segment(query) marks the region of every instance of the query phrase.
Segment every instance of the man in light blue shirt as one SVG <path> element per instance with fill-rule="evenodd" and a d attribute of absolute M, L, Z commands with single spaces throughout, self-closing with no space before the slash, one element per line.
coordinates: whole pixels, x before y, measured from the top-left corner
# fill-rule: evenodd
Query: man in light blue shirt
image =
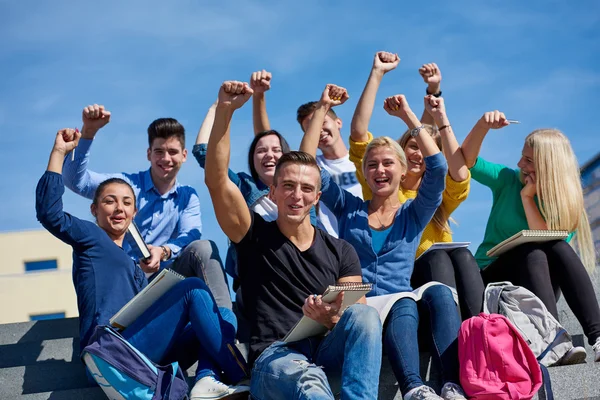
<path fill-rule="evenodd" d="M 96 133 L 110 121 L 110 113 L 103 106 L 93 105 L 84 108 L 82 117 L 83 123 L 81 139 L 73 157 L 69 154 L 65 160 L 63 175 L 66 186 L 74 192 L 91 199 L 100 183 L 111 177 L 119 177 L 129 182 L 135 191 L 137 202 L 137 213 L 134 220 L 152 255 L 147 260 L 140 260 L 140 267 L 147 273 L 154 273 L 162 267 L 168 267 L 186 276 L 196 276 L 204 280 L 211 290 L 219 307 L 226 307 L 231 309 L 232 305 L 225 275 L 216 245 L 211 241 L 201 239 L 201 223 L 199 198 L 194 188 L 177 183 L 177 175 L 183 163 L 187 158 L 184 127 L 174 118 L 161 118 L 152 122 L 148 128 L 149 147 L 147 151 L 147 157 L 151 164 L 150 169 L 134 173 L 124 173 L 102 174 L 88 170 L 89 153 Z M 125 249 L 132 257 L 135 253 L 127 243 Z"/>

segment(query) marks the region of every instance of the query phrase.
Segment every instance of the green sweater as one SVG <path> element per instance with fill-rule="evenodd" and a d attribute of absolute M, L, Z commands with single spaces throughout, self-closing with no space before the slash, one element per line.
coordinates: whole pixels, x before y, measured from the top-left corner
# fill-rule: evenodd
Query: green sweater
<path fill-rule="evenodd" d="M 476 163 L 470 170 L 472 179 L 492 189 L 493 199 L 491 211 L 488 220 L 483 241 L 476 251 L 475 257 L 479 267 L 483 269 L 498 257 L 487 257 L 486 252 L 499 243 L 517 233 L 529 229 L 520 193 L 524 185 L 520 179 L 520 171 L 511 169 L 503 165 L 492 163 L 478 157 Z M 567 242 L 571 240 L 572 234 L 567 238 Z M 535 200 L 537 205 L 537 196 Z"/>

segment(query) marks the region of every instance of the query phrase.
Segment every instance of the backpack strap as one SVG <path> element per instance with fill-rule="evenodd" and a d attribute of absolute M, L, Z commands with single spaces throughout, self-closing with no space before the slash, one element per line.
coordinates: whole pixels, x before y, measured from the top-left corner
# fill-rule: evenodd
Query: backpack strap
<path fill-rule="evenodd" d="M 556 344 L 561 338 L 561 336 L 567 333 L 565 329 L 563 328 L 557 332 L 555 337 L 552 343 L 549 344 L 546 348 L 537 358 L 538 361 L 541 361 L 546 355 Z"/>
<path fill-rule="evenodd" d="M 542 373 L 544 389 L 546 397 L 546 400 L 554 400 L 554 398 L 551 383 L 551 378 L 548 370 L 546 366 L 545 366 L 540 362 L 553 347 L 560 338 L 566 331 L 565 329 L 561 329 L 556 335 L 555 339 L 547 347 L 537 358 Z"/>

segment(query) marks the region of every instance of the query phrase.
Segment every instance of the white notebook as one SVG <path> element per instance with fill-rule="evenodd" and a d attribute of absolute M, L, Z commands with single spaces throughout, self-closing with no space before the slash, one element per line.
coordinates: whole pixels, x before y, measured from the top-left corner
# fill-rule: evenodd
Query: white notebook
<path fill-rule="evenodd" d="M 469 246 L 471 242 L 436 242 L 419 256 L 414 260 L 416 261 L 421 257 L 430 251 L 437 250 L 445 250 L 447 251 L 452 250 L 458 248 L 465 248 Z"/>
<path fill-rule="evenodd" d="M 169 269 L 163 269 L 149 284 L 132 299 L 115 314 L 109 321 L 110 325 L 120 330 L 124 330 L 132 323 L 156 301 L 185 277 Z"/>
<path fill-rule="evenodd" d="M 132 221 L 128 228 L 128 231 L 132 237 L 135 245 L 141 255 L 143 259 L 147 259 L 151 255 L 147 245 L 143 239 L 136 224 Z"/>
<path fill-rule="evenodd" d="M 344 298 L 341 309 L 344 310 L 349 306 L 354 304 L 367 293 L 372 290 L 372 284 L 354 283 L 345 283 L 338 285 L 330 285 L 323 294 L 322 300 L 329 303 L 333 302 L 341 291 L 344 291 Z M 313 336 L 324 334 L 329 330 L 318 322 L 308 317 L 303 316 L 283 339 L 284 342 L 293 342 Z"/>
<path fill-rule="evenodd" d="M 503 241 L 489 250 L 486 254 L 489 257 L 496 257 L 517 246 L 524 243 L 535 242 L 542 242 L 554 240 L 561 240 L 566 239 L 569 235 L 569 231 L 539 230 L 523 230 Z"/>

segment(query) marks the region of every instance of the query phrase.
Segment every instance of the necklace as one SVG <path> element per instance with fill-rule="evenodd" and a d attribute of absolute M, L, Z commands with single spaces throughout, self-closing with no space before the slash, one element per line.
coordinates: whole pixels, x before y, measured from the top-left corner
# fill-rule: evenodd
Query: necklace
<path fill-rule="evenodd" d="M 383 223 L 378 214 L 377 211 L 372 209 L 371 204 L 369 204 L 369 208 L 375 216 L 380 225 L 379 229 L 383 228 L 387 228 L 388 226 L 393 224 L 393 220 L 392 219 L 392 223 L 387 226 Z M 400 205 L 396 205 L 398 206 L 392 207 L 394 209 L 388 213 L 384 215 L 384 219 L 386 219 L 390 216 L 396 212 Z"/>

